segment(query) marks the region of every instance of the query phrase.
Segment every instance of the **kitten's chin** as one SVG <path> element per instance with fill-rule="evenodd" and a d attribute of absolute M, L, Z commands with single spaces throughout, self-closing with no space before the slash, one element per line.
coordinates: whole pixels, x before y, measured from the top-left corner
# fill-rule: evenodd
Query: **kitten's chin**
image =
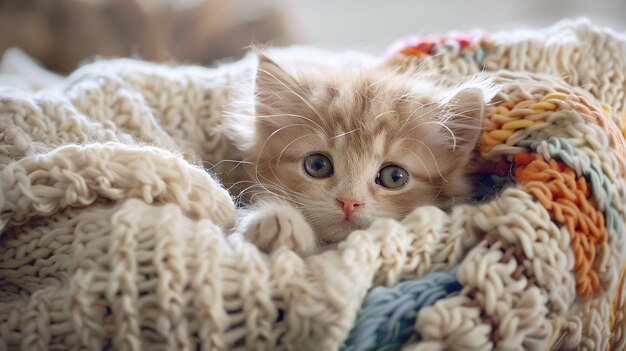
<path fill-rule="evenodd" d="M 336 223 L 330 223 L 322 228 L 315 228 L 316 233 L 318 238 L 320 238 L 321 244 L 323 246 L 336 246 L 336 244 L 346 239 L 353 231 L 367 228 L 368 224 L 349 221 L 341 221 Z"/>

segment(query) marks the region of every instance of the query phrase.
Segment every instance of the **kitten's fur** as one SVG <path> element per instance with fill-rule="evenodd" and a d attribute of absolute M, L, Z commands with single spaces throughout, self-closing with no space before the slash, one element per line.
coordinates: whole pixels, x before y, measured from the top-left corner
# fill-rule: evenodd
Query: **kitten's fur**
<path fill-rule="evenodd" d="M 346 67 L 308 70 L 305 66 L 289 72 L 260 52 L 256 77 L 254 137 L 246 151 L 248 172 L 259 185 L 251 200 L 252 209 L 242 222 L 240 229 L 248 239 L 264 250 L 270 251 L 282 244 L 305 256 L 343 240 L 352 230 L 367 228 L 375 217 L 387 217 L 400 220 L 418 206 L 431 205 L 446 208 L 457 202 L 466 200 L 471 194 L 472 186 L 468 176 L 472 169 L 472 156 L 481 129 L 485 104 L 484 84 L 470 84 L 451 89 L 435 85 L 432 79 L 417 78 L 380 67 Z M 379 169 L 388 164 L 399 165 L 410 174 L 409 182 L 399 190 L 386 189 L 375 182 Z M 326 179 L 311 178 L 303 168 L 304 158 L 313 153 L 322 153 L 330 157 L 335 173 Z M 345 220 L 337 198 L 352 198 L 362 204 L 355 209 L 351 220 Z"/>

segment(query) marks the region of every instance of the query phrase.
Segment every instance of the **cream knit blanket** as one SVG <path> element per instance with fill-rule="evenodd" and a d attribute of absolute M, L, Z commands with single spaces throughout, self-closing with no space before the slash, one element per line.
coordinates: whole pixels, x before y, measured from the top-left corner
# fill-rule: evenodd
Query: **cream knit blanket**
<path fill-rule="evenodd" d="M 267 256 L 237 237 L 224 234 L 235 224 L 235 205 L 220 181 L 203 167 L 239 156 L 231 142 L 213 131 L 238 86 L 250 78 L 255 62 L 248 59 L 214 68 L 160 66 L 131 60 L 96 62 L 80 69 L 56 87 L 34 93 L 0 86 L 0 350 L 94 349 L 133 350 L 214 350 L 251 349 L 338 350 L 350 332 L 363 298 L 374 285 L 392 285 L 436 271 L 447 271 L 460 264 L 458 278 L 464 286 L 485 287 L 486 295 L 471 289 L 422 311 L 415 327 L 422 339 L 406 346 L 424 350 L 546 349 L 563 329 L 566 346 L 584 345 L 586 349 L 605 349 L 610 342 L 614 350 L 623 350 L 626 343 L 626 284 L 617 278 L 624 262 L 624 231 L 611 241 L 597 269 L 604 294 L 586 298 L 576 297 L 574 257 L 565 229 L 551 222 L 550 213 L 522 189 L 510 188 L 486 204 L 456 206 L 449 214 L 433 207 L 418 208 L 402 222 L 379 218 L 368 230 L 355 232 L 335 250 L 304 259 L 284 249 Z M 492 38 L 498 49 L 483 60 L 489 64 L 507 61 L 504 68 L 552 73 L 573 86 L 582 86 L 611 108 L 614 123 L 623 128 L 626 80 L 626 40 L 614 33 L 579 22 L 561 24 L 545 31 L 495 34 Z M 524 249 L 540 253 L 530 263 L 535 280 L 520 285 L 511 279 L 511 264 L 488 271 L 480 257 L 500 258 L 489 254 L 499 250 L 493 239 L 499 233 L 510 239 L 522 233 Z M 509 97 L 532 95 L 539 85 L 570 87 L 564 83 L 522 74 L 509 76 L 498 77 Z M 450 54 L 435 57 L 420 68 L 451 67 L 450 76 L 468 74 L 479 68 Z M 411 64 L 405 59 L 388 64 Z M 494 319 L 503 327 L 492 329 Z"/>

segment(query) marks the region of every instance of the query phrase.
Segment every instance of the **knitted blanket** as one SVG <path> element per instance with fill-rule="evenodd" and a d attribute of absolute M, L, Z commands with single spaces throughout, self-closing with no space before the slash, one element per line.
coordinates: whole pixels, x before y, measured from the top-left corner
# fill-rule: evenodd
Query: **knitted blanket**
<path fill-rule="evenodd" d="M 227 234 L 236 219 L 235 205 L 222 183 L 238 175 L 220 171 L 220 161 L 240 157 L 231 141 L 215 131 L 237 89 L 251 78 L 255 63 L 251 58 L 214 68 L 163 66 L 128 60 L 98 62 L 81 68 L 59 86 L 35 93 L 0 86 L 0 350 L 95 349 L 133 350 L 246 349 L 334 350 L 339 349 L 491 350 L 600 349 L 623 350 L 626 346 L 626 291 L 624 255 L 626 212 L 626 94 L 626 37 L 581 21 L 561 23 L 542 31 L 455 34 L 405 39 L 382 62 L 414 75 L 424 70 L 440 70 L 451 82 L 481 70 L 492 71 L 501 91 L 488 109 L 480 147 L 481 167 L 479 203 L 458 205 L 448 212 L 432 207 L 417 208 L 401 222 L 380 218 L 366 230 L 354 232 L 335 249 L 304 259 L 283 248 L 267 256 L 237 236 Z"/>

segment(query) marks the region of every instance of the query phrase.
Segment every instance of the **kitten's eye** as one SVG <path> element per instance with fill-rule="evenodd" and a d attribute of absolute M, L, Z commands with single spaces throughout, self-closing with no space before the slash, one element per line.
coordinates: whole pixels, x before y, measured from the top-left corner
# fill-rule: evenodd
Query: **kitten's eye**
<path fill-rule="evenodd" d="M 333 167 L 331 161 L 325 156 L 321 154 L 313 154 L 308 156 L 307 156 L 304 162 L 304 166 L 306 173 L 315 178 L 325 178 L 330 177 L 333 173 Z"/>
<path fill-rule="evenodd" d="M 407 171 L 402 168 L 398 166 L 393 165 L 389 165 L 381 169 L 376 179 L 376 183 L 390 189 L 396 189 L 400 188 L 405 185 L 408 181 L 409 176 Z"/>

